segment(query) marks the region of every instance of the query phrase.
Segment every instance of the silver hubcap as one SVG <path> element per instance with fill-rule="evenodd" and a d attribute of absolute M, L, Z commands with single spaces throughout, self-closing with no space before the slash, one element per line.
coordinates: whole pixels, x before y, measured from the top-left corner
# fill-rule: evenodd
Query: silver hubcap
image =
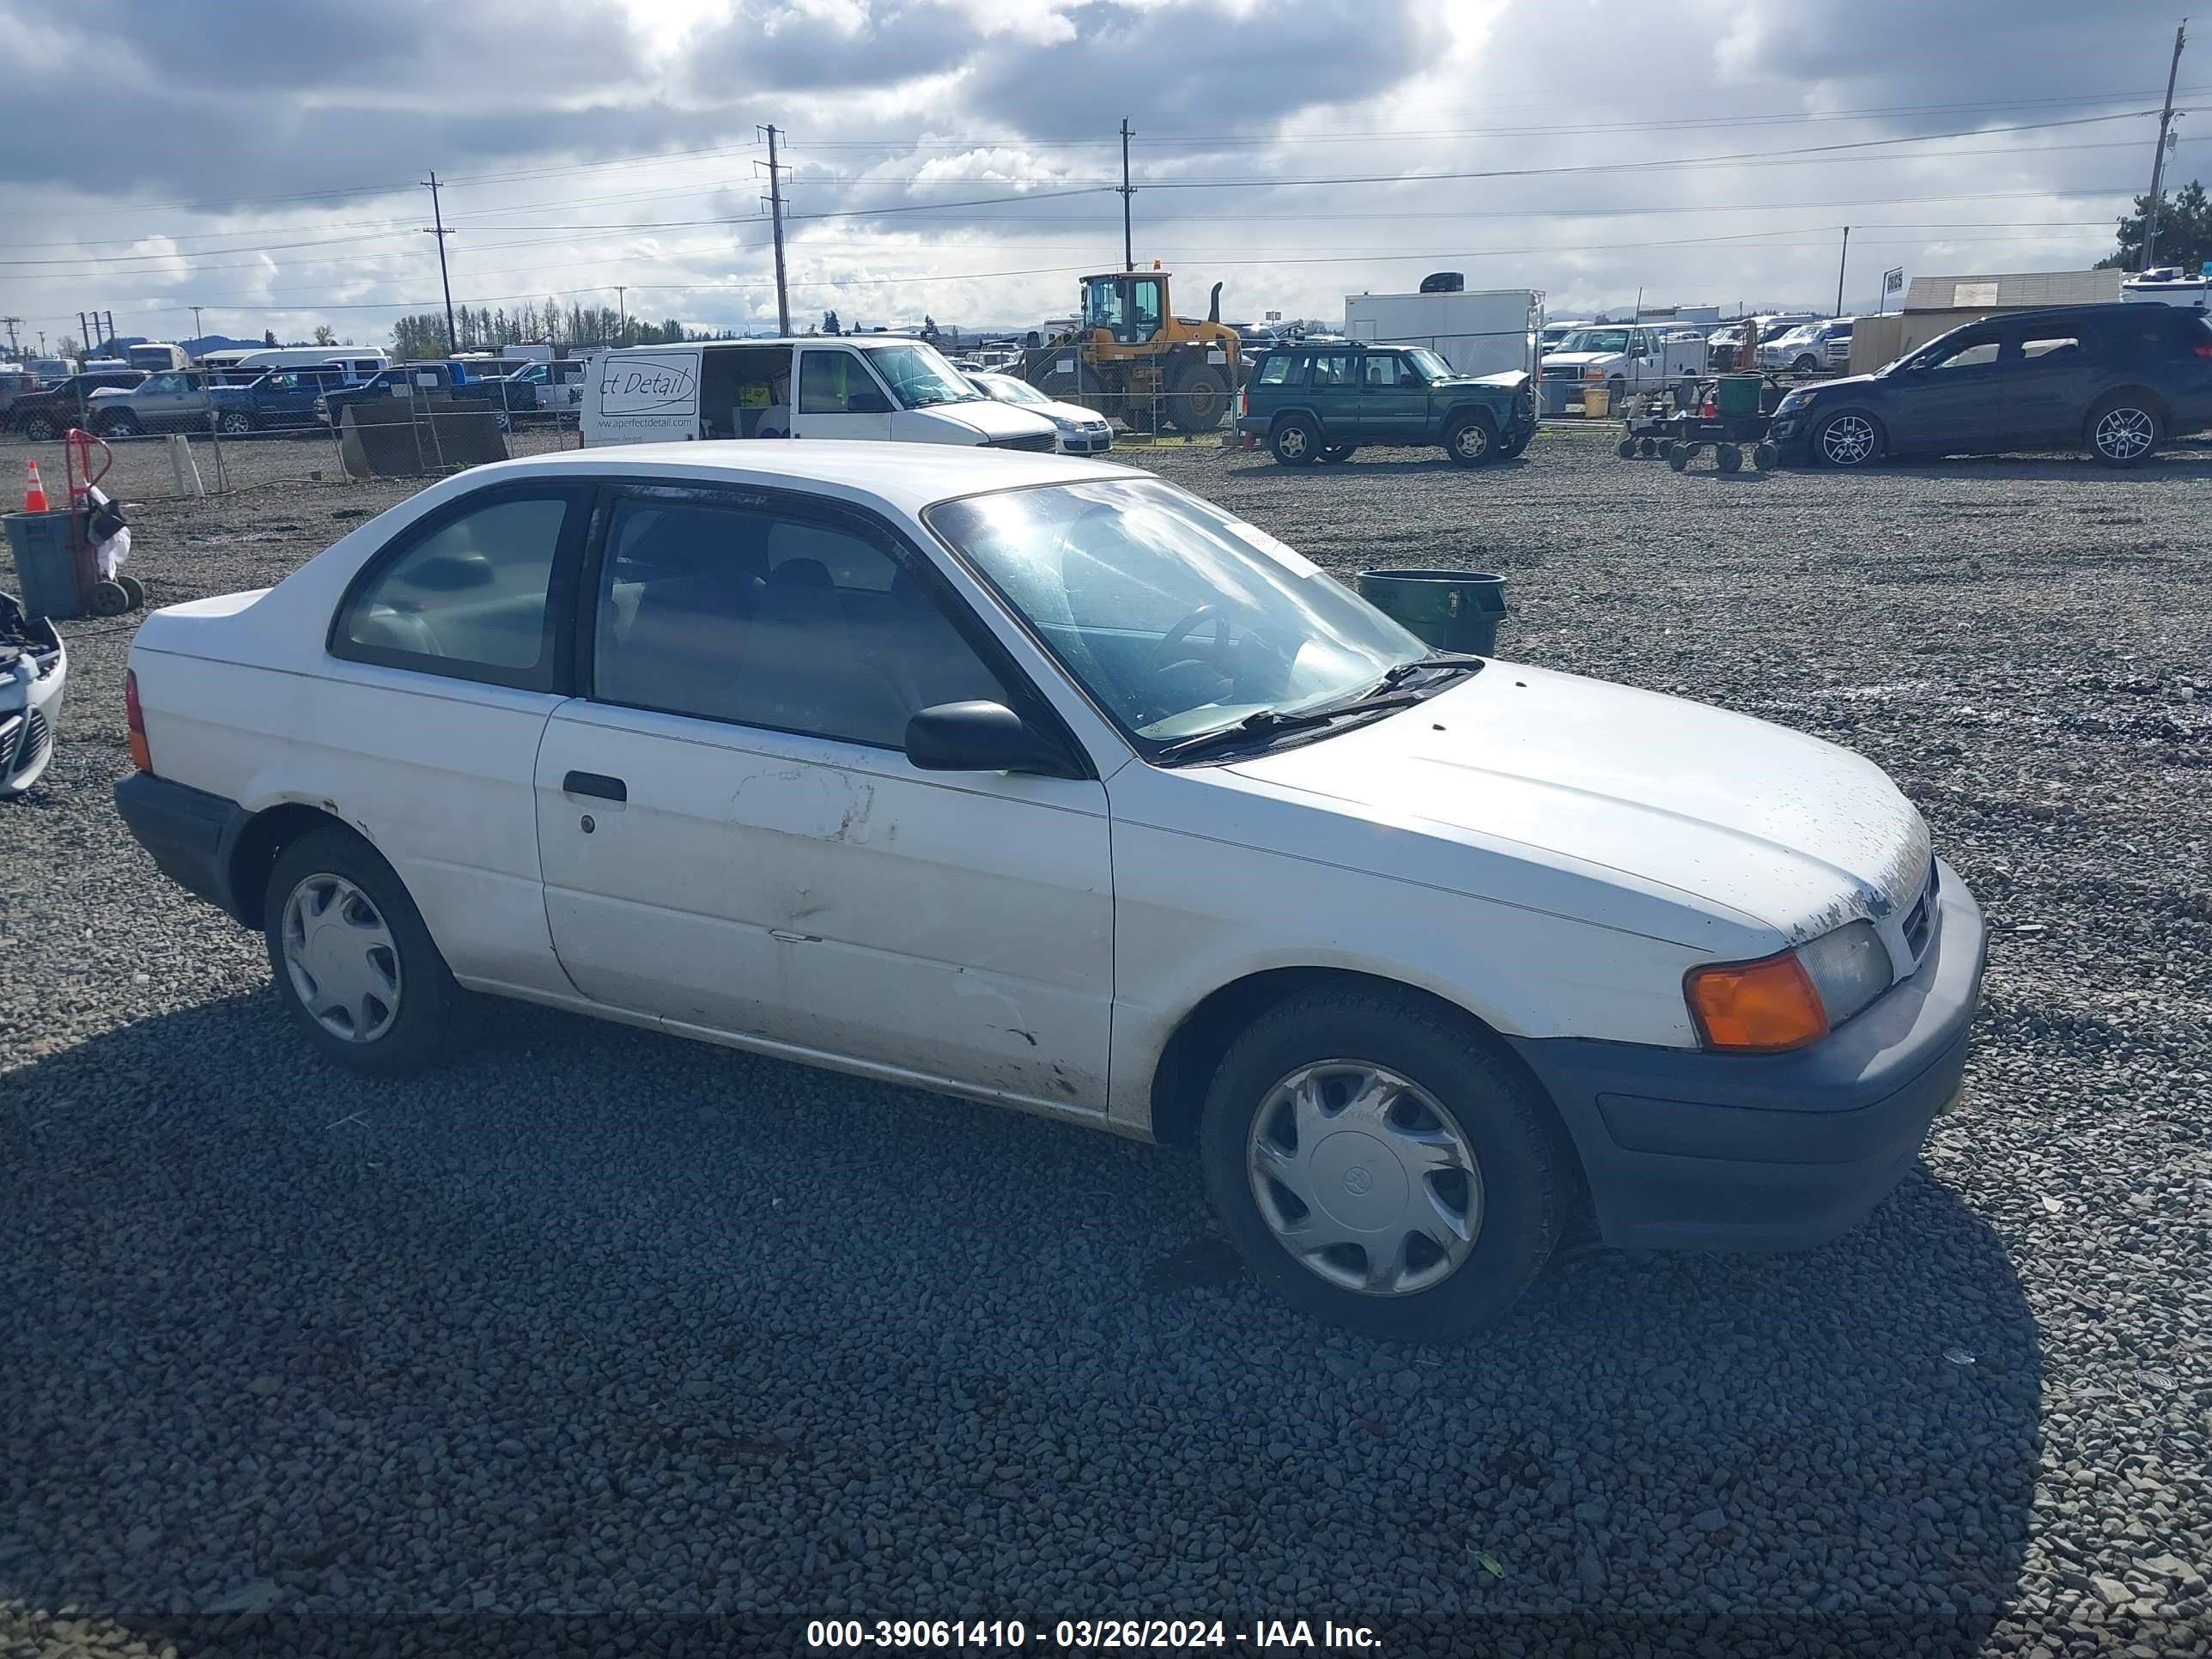
<path fill-rule="evenodd" d="M 398 950 L 388 927 L 364 892 L 343 877 L 321 873 L 302 879 L 287 900 L 283 919 L 283 955 L 294 992 L 307 1012 L 331 1034 L 348 1042 L 369 1042 L 385 1034 L 398 1016 L 401 986 Z"/>
<path fill-rule="evenodd" d="M 1279 436 L 1278 446 L 1283 454 L 1292 457 L 1304 455 L 1308 446 L 1306 434 L 1303 428 L 1293 427 L 1285 428 Z"/>
<path fill-rule="evenodd" d="M 1301 1067 L 1275 1084 L 1255 1115 L 1247 1150 L 1250 1187 L 1260 1212 L 1279 1242 L 1310 1272 L 1340 1287 L 1378 1296 L 1408 1295 L 1442 1282 L 1465 1261 L 1481 1228 L 1482 1186 L 1479 1168 L 1465 1138 L 1431 1095 L 1405 1077 L 1364 1061 L 1338 1058 Z"/>
<path fill-rule="evenodd" d="M 1456 449 L 1461 455 L 1470 458 L 1479 457 L 1489 448 L 1489 439 L 1486 430 L 1480 425 L 1471 424 L 1461 428 L 1456 442 Z"/>
<path fill-rule="evenodd" d="M 2136 408 L 2119 408 L 2106 411 L 2099 421 L 2094 440 L 2100 453 L 2116 459 L 2133 459 L 2143 454 L 2151 447 L 2154 428 L 2148 412 Z"/>
<path fill-rule="evenodd" d="M 1863 417 L 1848 415 L 1838 417 L 1826 427 L 1822 441 L 1823 453 L 1831 462 L 1842 465 L 1857 465 L 1866 460 L 1874 450 L 1875 439 L 1872 425 Z"/>

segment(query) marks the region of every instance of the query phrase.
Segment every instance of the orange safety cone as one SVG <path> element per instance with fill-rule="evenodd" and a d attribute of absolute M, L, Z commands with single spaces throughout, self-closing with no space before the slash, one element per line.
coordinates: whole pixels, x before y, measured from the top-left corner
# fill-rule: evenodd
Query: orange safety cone
<path fill-rule="evenodd" d="M 28 461 L 27 482 L 24 497 L 23 511 L 27 513 L 45 513 L 50 510 L 50 504 L 41 480 L 38 464 L 34 459 Z"/>

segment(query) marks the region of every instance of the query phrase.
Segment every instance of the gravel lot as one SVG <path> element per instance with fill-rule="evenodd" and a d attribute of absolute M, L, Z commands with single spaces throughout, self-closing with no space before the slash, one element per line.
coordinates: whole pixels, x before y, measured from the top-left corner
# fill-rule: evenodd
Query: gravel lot
<path fill-rule="evenodd" d="M 1339 1336 L 1267 1302 L 1220 1260 L 1193 1159 L 1011 1114 L 517 1007 L 486 1008 L 471 1055 L 433 1079 L 374 1087 L 318 1067 L 278 1015 L 258 942 L 161 882 L 112 816 L 108 785 L 125 768 L 120 678 L 132 619 L 75 624 L 65 741 L 45 785 L 0 818 L 0 1654 L 122 1653 L 228 1644 L 355 1651 L 392 1632 L 468 1651 L 799 1650 L 808 1616 L 1022 1618 L 1038 1647 L 1055 1619 L 1134 1614 L 1229 1620 L 1331 1618 L 1376 1626 L 1390 1653 L 2164 1654 L 2212 1652 L 2212 1155 L 2205 1111 L 2212 1069 L 2212 608 L 2203 573 L 2212 451 L 2183 449 L 2130 476 L 2066 459 L 1888 467 L 1872 476 L 1673 474 L 1583 438 L 1541 435 L 1525 460 L 1474 476 L 1408 451 L 1298 474 L 1218 449 L 1145 459 L 1347 574 L 1367 562 L 1477 564 L 1511 578 L 1508 654 L 1724 703 L 1856 746 L 1893 772 L 1998 927 L 1966 1106 L 1939 1126 L 1922 1171 L 1847 1240 L 1798 1257 L 1589 1255 L 1557 1267 L 1492 1340 L 1438 1352 Z M 135 567 L 157 602 L 268 582 L 405 488 L 297 482 L 139 512 Z"/>

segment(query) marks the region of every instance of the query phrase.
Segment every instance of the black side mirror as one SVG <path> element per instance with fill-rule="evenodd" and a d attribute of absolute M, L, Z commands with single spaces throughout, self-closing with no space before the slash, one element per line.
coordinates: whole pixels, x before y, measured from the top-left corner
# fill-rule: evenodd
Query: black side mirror
<path fill-rule="evenodd" d="M 872 388 L 862 388 L 848 392 L 845 412 L 851 414 L 887 414 L 891 412 L 891 404 L 884 393 Z"/>
<path fill-rule="evenodd" d="M 919 769 L 949 771 L 1006 771 L 1065 777 L 1084 775 L 1060 743 L 1036 731 L 1006 705 L 989 701 L 969 701 L 933 706 L 913 715 L 907 726 L 904 744 L 908 761 Z"/>

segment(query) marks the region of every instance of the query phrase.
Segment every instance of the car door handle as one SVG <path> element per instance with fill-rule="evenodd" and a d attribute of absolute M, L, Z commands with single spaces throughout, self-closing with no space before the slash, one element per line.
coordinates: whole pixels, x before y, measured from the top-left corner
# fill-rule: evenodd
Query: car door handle
<path fill-rule="evenodd" d="M 623 780 L 608 775 L 572 769 L 564 777 L 562 789 L 567 793 L 595 797 L 617 802 L 627 802 L 627 787 Z"/>

